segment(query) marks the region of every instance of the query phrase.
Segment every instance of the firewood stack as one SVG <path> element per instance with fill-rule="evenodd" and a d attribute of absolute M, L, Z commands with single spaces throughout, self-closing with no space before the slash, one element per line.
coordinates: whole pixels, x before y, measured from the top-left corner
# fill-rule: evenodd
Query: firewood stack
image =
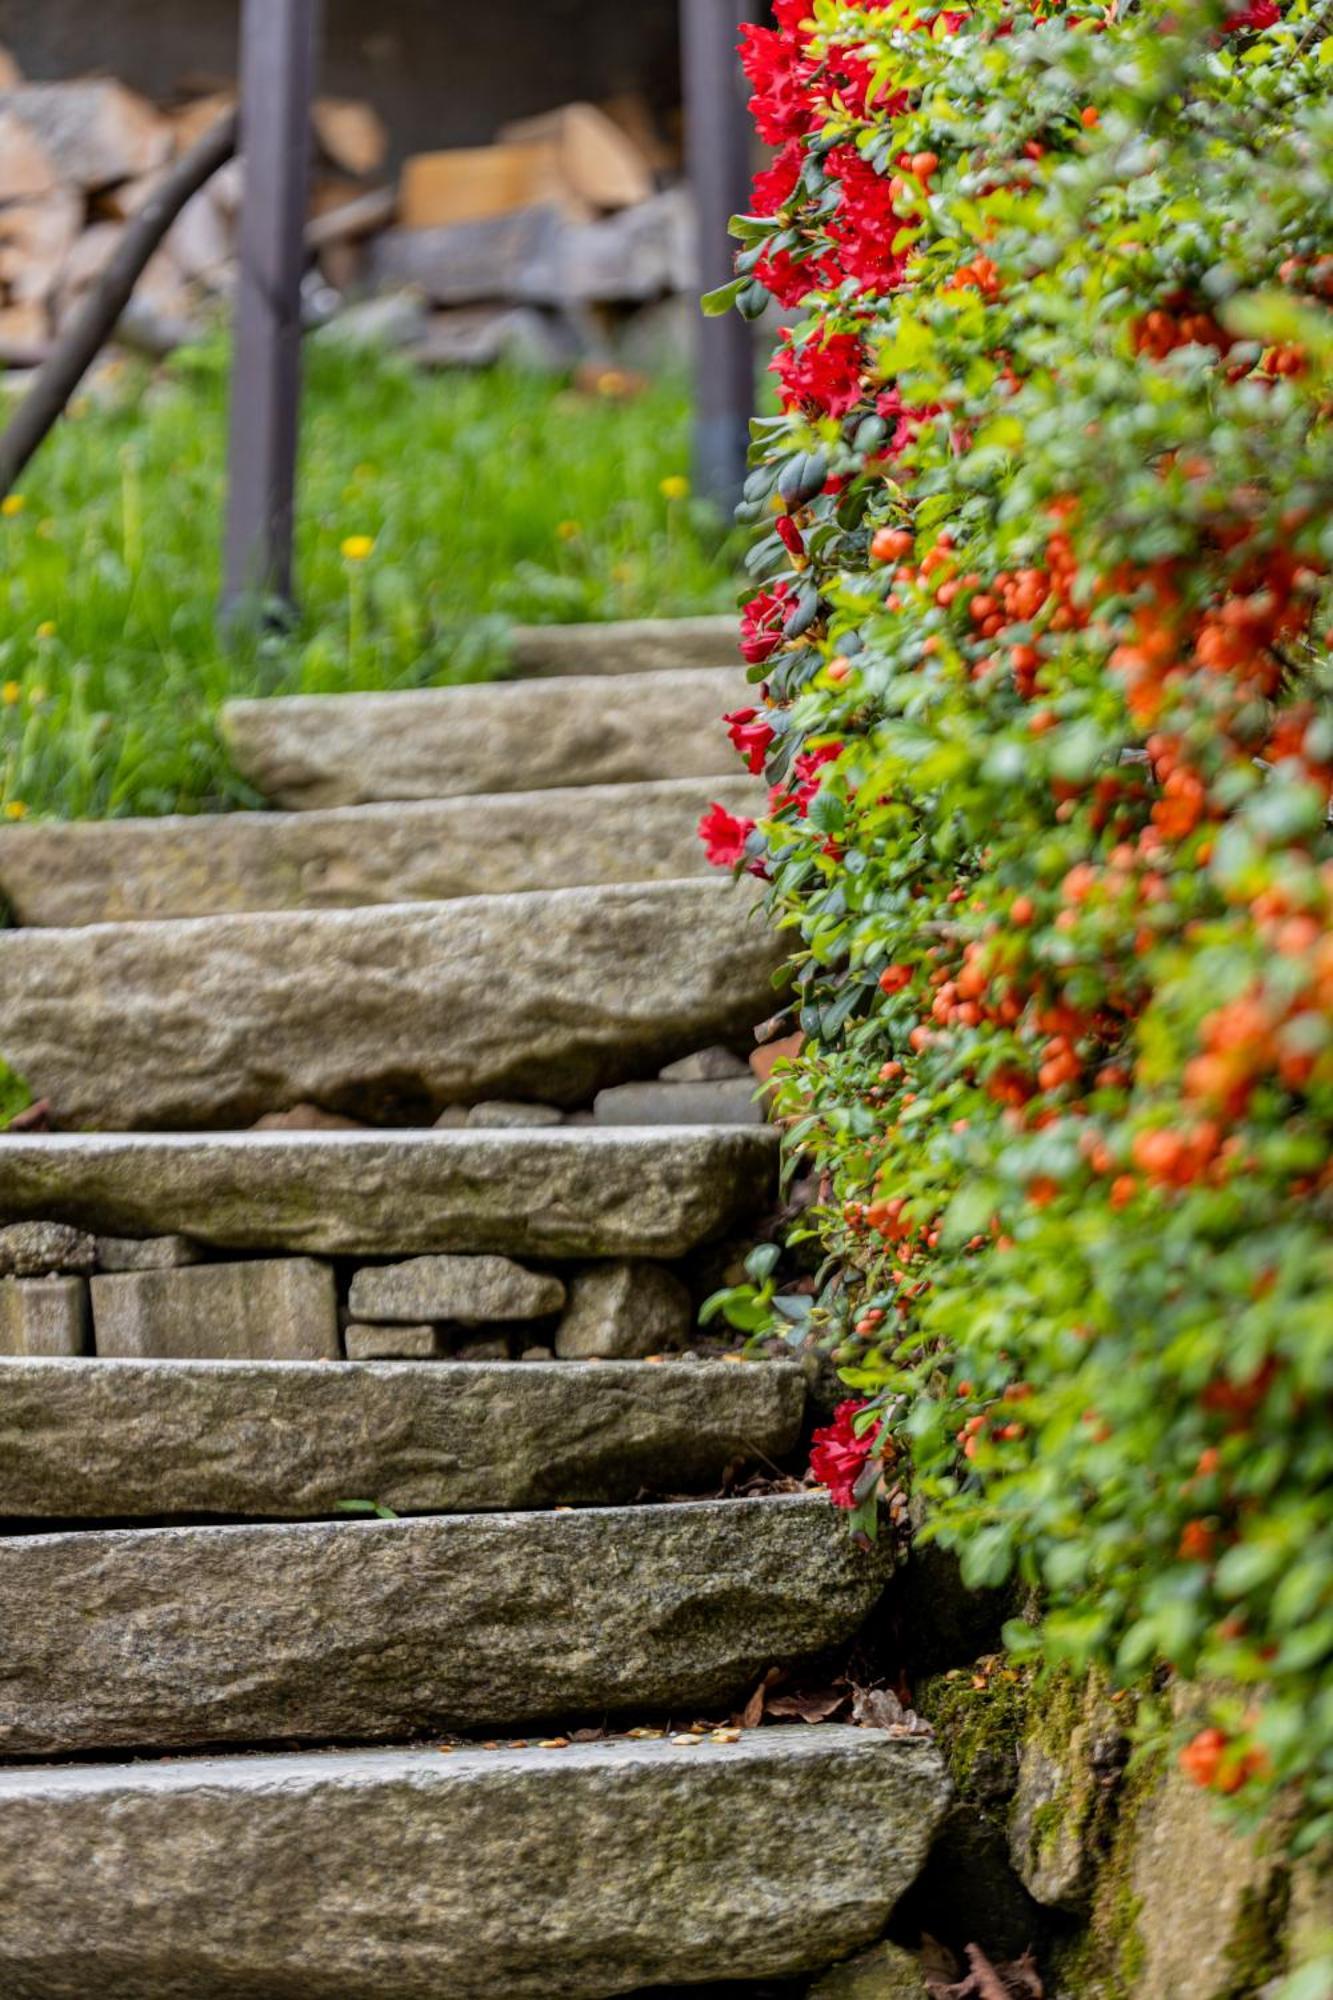
<path fill-rule="evenodd" d="M 316 155 L 308 236 L 315 310 L 351 340 L 391 340 L 431 365 L 475 364 L 508 355 L 557 366 L 610 349 L 628 317 L 691 289 L 693 266 L 687 199 L 673 181 L 679 159 L 639 99 L 573 105 L 502 128 L 493 145 L 421 154 L 406 161 L 397 185 L 386 175 L 390 138 L 374 108 L 357 101 L 321 98 L 315 106 Z M 110 77 L 26 83 L 0 48 L 0 369 L 38 365 L 113 253 L 123 228 L 166 170 L 236 101 L 229 88 L 200 89 L 160 108 Z M 149 266 L 119 332 L 125 343 L 161 355 L 203 330 L 231 289 L 244 170 L 238 159 L 189 202 Z"/>

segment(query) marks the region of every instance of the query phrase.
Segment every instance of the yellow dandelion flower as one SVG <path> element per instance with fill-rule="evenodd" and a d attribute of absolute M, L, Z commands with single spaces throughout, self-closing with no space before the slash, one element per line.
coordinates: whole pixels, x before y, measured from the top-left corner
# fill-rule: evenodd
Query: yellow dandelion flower
<path fill-rule="evenodd" d="M 57 628 L 55 621 L 45 620 L 36 627 L 35 636 L 40 641 L 50 640 L 56 636 Z"/>
<path fill-rule="evenodd" d="M 19 800 L 11 800 L 4 805 L 4 814 L 7 819 L 15 821 L 21 820 L 27 816 L 28 810 L 27 804 Z"/>
<path fill-rule="evenodd" d="M 679 501 L 688 498 L 691 489 L 689 479 L 680 473 L 664 477 L 660 482 L 659 490 L 663 497 L 669 501 Z"/>
<path fill-rule="evenodd" d="M 563 541 L 570 542 L 579 538 L 582 533 L 581 523 L 573 520 L 564 520 L 557 525 L 556 532 L 558 538 Z"/>
<path fill-rule="evenodd" d="M 0 503 L 0 514 L 7 518 L 13 518 L 22 513 L 26 504 L 25 496 L 20 493 L 9 493 Z"/>
<path fill-rule="evenodd" d="M 341 553 L 344 559 L 353 563 L 365 562 L 373 553 L 376 545 L 375 537 L 364 534 L 357 534 L 345 538 L 341 545 Z"/>
<path fill-rule="evenodd" d="M 20 683 L 15 680 L 9 680 L 0 687 L 0 700 L 7 706 L 14 706 L 21 700 L 23 691 Z"/>

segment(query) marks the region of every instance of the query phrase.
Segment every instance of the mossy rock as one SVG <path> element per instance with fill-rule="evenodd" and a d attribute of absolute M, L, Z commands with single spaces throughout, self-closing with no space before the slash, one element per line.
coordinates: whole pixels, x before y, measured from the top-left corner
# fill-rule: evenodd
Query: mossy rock
<path fill-rule="evenodd" d="M 1017 1874 L 1038 1904 L 1071 1915 L 1084 1915 L 1090 1904 L 1120 1778 L 1129 1751 L 1124 1722 L 1103 1678 L 1095 1674 L 1079 1677 L 1065 1671 L 1042 1679 L 1039 1698 L 1030 1702 L 1020 1750 L 1017 1783 L 1008 1818 L 1010 1859 Z"/>
<path fill-rule="evenodd" d="M 927 1990 L 921 1962 L 913 1953 L 893 1943 L 886 1942 L 851 1960 L 834 1967 L 810 1987 L 809 2000 L 926 2000 Z"/>
<path fill-rule="evenodd" d="M 916 1705 L 924 1717 L 931 1723 L 961 1800 L 988 1810 L 1005 1806 L 1012 1797 L 1017 1783 L 1033 1676 L 996 1657 L 977 1662 L 976 1669 L 952 1671 L 929 1679 L 917 1690 Z"/>

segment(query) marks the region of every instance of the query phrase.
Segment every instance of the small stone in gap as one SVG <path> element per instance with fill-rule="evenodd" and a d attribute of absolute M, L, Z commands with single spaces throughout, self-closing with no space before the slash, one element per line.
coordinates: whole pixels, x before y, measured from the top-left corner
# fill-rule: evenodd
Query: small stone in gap
<path fill-rule="evenodd" d="M 180 1234 L 143 1239 L 96 1238 L 97 1263 L 100 1270 L 111 1273 L 188 1267 L 204 1260 L 203 1248 Z"/>
<path fill-rule="evenodd" d="M 715 1046 L 694 1053 L 668 1065 L 658 1073 L 662 1082 L 696 1083 L 716 1082 L 750 1075 L 746 1063 L 725 1047 Z"/>
<path fill-rule="evenodd" d="M 520 1357 L 523 1362 L 548 1362 L 554 1360 L 554 1354 L 551 1347 L 538 1344 L 524 1349 Z"/>
<path fill-rule="evenodd" d="M 0 1355 L 14 1357 L 53 1358 L 85 1355 L 91 1350 L 88 1286 L 85 1278 L 66 1276 L 24 1279 L 8 1278 L 0 1280 Z"/>
<path fill-rule="evenodd" d="M 13 1276 L 21 1279 L 60 1276 L 86 1276 L 94 1269 L 96 1258 L 96 1245 L 93 1237 L 66 1224 L 46 1221 L 18 1222 L 0 1229 L 0 1276 Z"/>
<path fill-rule="evenodd" d="M 464 1129 L 468 1123 L 468 1112 L 466 1107 L 461 1105 L 450 1105 L 443 1110 L 434 1122 L 434 1130 Z"/>
<path fill-rule="evenodd" d="M 475 1129 L 513 1129 L 527 1127 L 553 1127 L 564 1123 L 564 1114 L 557 1108 L 540 1104 L 500 1100 L 482 1102 L 472 1107 L 466 1114 L 466 1126 Z"/>
<path fill-rule="evenodd" d="M 344 1337 L 347 1358 L 352 1361 L 433 1360 L 447 1357 L 449 1347 L 439 1328 L 432 1324 L 404 1325 L 373 1325 L 354 1323 L 347 1326 Z"/>
<path fill-rule="evenodd" d="M 315 1104 L 303 1103 L 282 1111 L 266 1114 L 256 1121 L 251 1129 L 255 1131 L 325 1131 L 370 1129 L 363 1122 L 328 1112 Z"/>
<path fill-rule="evenodd" d="M 459 1362 L 466 1363 L 507 1362 L 512 1358 L 508 1339 L 494 1337 L 464 1340 L 454 1352 L 453 1358 Z"/>
<path fill-rule="evenodd" d="M 544 1750 L 558 1750 L 570 1747 L 569 1738 L 561 1736 L 543 1740 L 539 1743 L 538 1747 Z"/>

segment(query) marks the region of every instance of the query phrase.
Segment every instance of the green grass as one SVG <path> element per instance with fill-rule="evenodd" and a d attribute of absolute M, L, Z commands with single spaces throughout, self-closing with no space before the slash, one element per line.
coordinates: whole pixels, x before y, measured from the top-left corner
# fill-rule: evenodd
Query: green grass
<path fill-rule="evenodd" d="M 214 727 L 219 704 L 234 695 L 381 689 L 486 678 L 502 670 L 507 624 L 696 613 L 735 605 L 734 550 L 707 509 L 671 493 L 688 466 L 688 396 L 680 382 L 658 382 L 632 403 L 607 401 L 517 373 L 423 377 L 393 361 L 319 350 L 309 355 L 299 528 L 300 623 L 292 633 L 253 634 L 224 646 L 216 630 L 227 382 L 222 348 L 192 351 L 157 381 L 128 371 L 111 398 L 84 399 L 52 436 L 22 482 L 19 508 L 0 519 L 0 811 L 10 817 L 151 814 L 255 802 L 228 767 Z M 359 535 L 375 540 L 367 560 L 348 560 L 342 544 Z"/>

